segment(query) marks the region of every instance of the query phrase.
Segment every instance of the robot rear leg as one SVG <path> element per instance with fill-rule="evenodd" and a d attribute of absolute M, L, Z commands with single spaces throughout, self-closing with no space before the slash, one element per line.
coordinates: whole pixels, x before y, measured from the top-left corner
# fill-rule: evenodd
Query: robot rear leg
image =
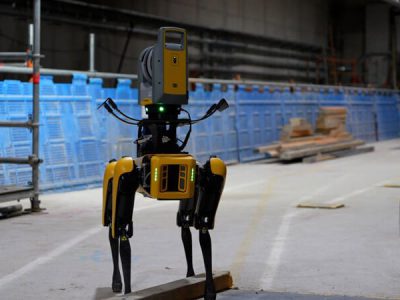
<path fill-rule="evenodd" d="M 109 237 L 113 261 L 113 273 L 112 288 L 114 292 L 121 292 L 122 288 L 122 284 L 118 261 L 118 254 L 120 255 L 124 280 L 125 286 L 125 293 L 131 293 L 131 251 L 129 239 L 133 234 L 132 216 L 134 205 L 134 198 L 136 190 L 138 186 L 137 173 L 132 158 L 125 157 L 116 162 L 111 162 L 106 168 L 103 185 L 103 225 L 110 226 Z"/>
<path fill-rule="evenodd" d="M 112 288 L 113 292 L 118 293 L 122 292 L 122 280 L 119 268 L 119 239 L 112 236 L 112 230 L 111 226 L 112 220 L 112 183 L 114 175 L 114 171 L 116 163 L 116 160 L 111 160 L 107 165 L 105 170 L 103 182 L 103 204 L 102 221 L 103 225 L 109 227 L 109 240 L 112 256 L 113 265 L 112 284 Z"/>
<path fill-rule="evenodd" d="M 209 230 L 214 229 L 215 216 L 224 186 L 226 174 L 226 165 L 220 158 L 212 157 L 199 172 L 199 179 L 198 198 L 194 218 L 194 225 L 197 230 L 199 230 L 199 239 L 203 257 L 206 272 L 205 295 L 205 300 L 212 300 L 216 299 L 216 293 L 212 273 L 212 245 Z"/>

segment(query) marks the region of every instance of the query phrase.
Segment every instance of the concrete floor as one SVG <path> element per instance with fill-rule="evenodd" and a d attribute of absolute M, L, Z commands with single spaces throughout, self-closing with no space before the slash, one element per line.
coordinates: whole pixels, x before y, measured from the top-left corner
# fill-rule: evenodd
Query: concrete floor
<path fill-rule="evenodd" d="M 400 242 L 399 211 L 400 189 L 381 187 L 386 183 L 400 183 L 400 139 L 376 144 L 376 152 L 313 164 L 277 164 L 255 163 L 229 166 L 225 192 L 217 215 L 216 228 L 212 233 L 214 256 L 214 270 L 232 270 L 235 285 L 240 289 L 221 294 L 220 299 L 329 299 L 328 295 L 400 299 Z M 0 299 L 93 299 L 96 290 L 110 285 L 112 264 L 106 228 L 101 227 L 101 189 L 93 189 L 84 191 L 42 195 L 42 206 L 47 208 L 46 213 L 23 216 L 0 221 L 1 234 L 0 251 Z M 134 215 L 135 234 L 131 241 L 133 260 L 132 289 L 141 289 L 181 278 L 185 273 L 184 255 L 179 230 L 175 225 L 176 202 L 159 202 L 137 196 Z M 296 204 L 304 201 L 327 203 L 342 202 L 345 208 L 330 210 L 295 208 Z M 197 272 L 204 272 L 196 231 L 194 232 L 194 263 Z M 309 297 L 300 294 L 322 295 Z"/>

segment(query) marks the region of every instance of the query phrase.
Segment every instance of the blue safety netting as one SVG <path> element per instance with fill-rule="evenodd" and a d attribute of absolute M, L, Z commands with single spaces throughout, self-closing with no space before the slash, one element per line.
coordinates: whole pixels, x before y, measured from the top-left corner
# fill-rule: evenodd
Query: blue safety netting
<path fill-rule="evenodd" d="M 348 110 L 347 128 L 355 137 L 368 141 L 384 140 L 399 137 L 400 125 L 400 96 L 396 91 L 352 88 L 329 88 L 321 86 L 285 87 L 270 85 L 253 86 L 210 84 L 206 85 L 197 83 L 194 90 L 189 91 L 189 104 L 186 108 L 194 119 L 201 117 L 212 104 L 224 97 L 229 103 L 229 109 L 193 126 L 191 138 L 185 150 L 195 155 L 199 161 L 204 162 L 212 155 L 217 155 L 229 163 L 242 162 L 263 158 L 263 155 L 255 152 L 256 147 L 269 144 L 279 139 L 281 129 L 291 118 L 298 117 L 306 119 L 315 126 L 319 107 L 324 106 L 345 106 Z M 135 118 L 143 118 L 142 108 L 137 104 L 137 90 L 129 79 L 119 79 L 116 88 L 104 88 L 102 78 L 89 78 L 82 74 L 75 74 L 71 83 L 54 83 L 52 76 L 42 76 L 40 87 L 40 156 L 44 161 L 40 167 L 41 189 L 70 189 L 99 185 L 102 179 L 104 166 L 110 159 L 136 155 L 136 146 L 133 141 L 137 138 L 137 128 L 120 122 L 112 117 L 103 109 L 97 111 L 97 107 L 108 97 L 113 98 L 123 112 Z M 32 83 L 14 80 L 5 80 L 0 82 L 0 120 L 27 121 L 32 112 Z M 32 153 L 32 135 L 28 128 L 0 128 L 0 156 L 27 157 Z M 0 185 L 9 184 L 25 184 L 31 182 L 31 168 L 25 165 L 0 164 Z M 187 128 L 179 128 L 178 134 L 180 138 L 184 138 Z"/>

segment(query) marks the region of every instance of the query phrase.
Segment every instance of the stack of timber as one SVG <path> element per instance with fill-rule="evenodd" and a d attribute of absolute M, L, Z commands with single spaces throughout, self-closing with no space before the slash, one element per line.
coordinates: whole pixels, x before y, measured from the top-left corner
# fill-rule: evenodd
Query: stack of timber
<path fill-rule="evenodd" d="M 340 137 L 347 138 L 352 136 L 346 131 L 346 127 L 347 109 L 343 107 L 322 107 L 320 109 L 316 124 L 316 132 L 334 137 Z"/>
<path fill-rule="evenodd" d="M 291 118 L 289 124 L 284 126 L 281 132 L 281 141 L 289 141 L 293 138 L 309 136 L 313 135 L 314 131 L 311 125 L 307 120 L 300 118 Z"/>
<path fill-rule="evenodd" d="M 356 148 L 365 144 L 361 140 L 353 138 L 350 133 L 346 131 L 346 126 L 347 110 L 343 107 L 321 107 L 316 124 L 315 133 L 310 123 L 307 120 L 299 118 L 291 119 L 289 123 L 283 127 L 280 140 L 274 144 L 257 148 L 256 151 L 262 153 L 266 153 L 272 158 L 284 161 L 288 161 L 301 159 L 305 162 L 313 162 L 340 157 L 355 154 L 373 151 L 373 147 Z"/>

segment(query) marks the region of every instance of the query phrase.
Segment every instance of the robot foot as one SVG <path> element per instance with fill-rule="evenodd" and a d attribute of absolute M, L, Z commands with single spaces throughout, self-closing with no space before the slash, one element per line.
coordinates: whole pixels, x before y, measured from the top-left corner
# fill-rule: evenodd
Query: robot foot
<path fill-rule="evenodd" d="M 191 277 L 195 275 L 195 273 L 193 269 L 191 269 L 187 271 L 186 277 Z"/>
<path fill-rule="evenodd" d="M 204 298 L 206 300 L 215 300 L 216 298 L 216 293 L 214 292 L 206 292 Z"/>
<path fill-rule="evenodd" d="M 112 285 L 112 291 L 115 293 L 121 293 L 122 291 L 122 285 L 121 278 L 118 282 L 118 280 L 113 280 Z"/>
<path fill-rule="evenodd" d="M 117 271 L 113 273 L 112 280 L 112 291 L 115 293 L 121 293 L 122 289 L 122 282 L 121 275 L 118 269 L 117 270 Z"/>

